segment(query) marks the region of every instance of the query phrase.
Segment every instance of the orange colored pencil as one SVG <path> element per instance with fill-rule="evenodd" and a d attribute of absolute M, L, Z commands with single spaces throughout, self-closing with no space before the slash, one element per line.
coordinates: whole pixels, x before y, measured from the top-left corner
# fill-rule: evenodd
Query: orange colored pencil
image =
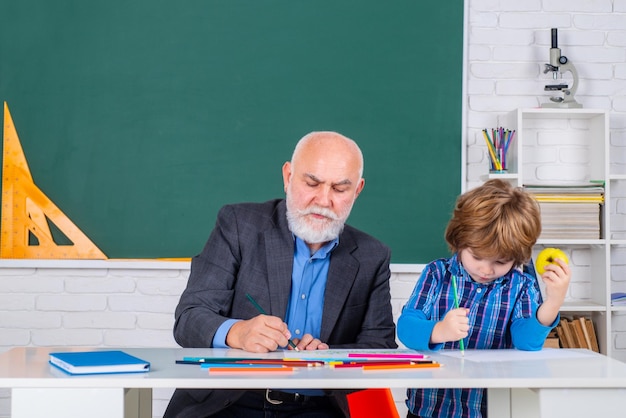
<path fill-rule="evenodd" d="M 236 373 L 268 373 L 266 372 L 275 373 L 292 373 L 295 369 L 292 367 L 213 367 L 208 369 L 209 373 L 229 373 L 227 374 Z"/>

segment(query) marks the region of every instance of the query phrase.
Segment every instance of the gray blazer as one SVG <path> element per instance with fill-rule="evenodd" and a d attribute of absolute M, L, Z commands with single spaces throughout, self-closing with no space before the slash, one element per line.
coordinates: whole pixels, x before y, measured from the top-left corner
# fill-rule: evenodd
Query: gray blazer
<path fill-rule="evenodd" d="M 183 347 L 211 347 L 213 338 L 219 326 L 229 318 L 250 319 L 259 313 L 246 296 L 247 292 L 270 314 L 285 319 L 290 294 L 294 249 L 294 239 L 287 226 L 285 201 L 281 199 L 266 202 L 228 205 L 220 209 L 215 227 L 201 253 L 192 260 L 190 277 L 175 312 L 174 338 Z M 332 348 L 396 348 L 395 329 L 390 301 L 389 280 L 390 249 L 377 240 L 347 224 L 339 238 L 339 244 L 332 252 L 325 293 L 320 339 Z M 209 416 L 233 403 L 244 393 L 240 390 L 190 390 L 176 389 L 164 417 L 202 417 Z M 329 391 L 343 411 L 347 411 L 346 391 Z"/>

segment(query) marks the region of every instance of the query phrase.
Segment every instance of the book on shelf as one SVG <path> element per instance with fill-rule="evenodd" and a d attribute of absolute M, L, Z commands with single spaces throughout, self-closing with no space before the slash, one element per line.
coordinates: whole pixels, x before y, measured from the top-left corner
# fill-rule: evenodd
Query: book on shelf
<path fill-rule="evenodd" d="M 595 352 L 599 352 L 599 347 L 594 325 L 591 319 L 582 316 L 575 318 L 568 318 L 562 317 L 559 323 L 556 327 L 553 335 L 548 337 L 553 339 L 555 334 L 561 348 L 579 348 L 588 349 Z M 554 342 L 546 340 L 545 348 L 549 345 L 553 346 Z"/>
<path fill-rule="evenodd" d="M 591 181 L 591 182 L 560 184 L 524 184 L 524 188 L 529 189 L 530 192 L 535 193 L 562 193 L 560 192 L 571 194 L 589 194 L 604 193 L 604 181 L 596 182 L 598 181 Z"/>
<path fill-rule="evenodd" d="M 106 350 L 102 351 L 64 352 L 53 352 L 49 354 L 49 362 L 54 366 L 68 373 L 77 375 L 84 374 L 123 373 L 129 373 L 148 372 L 150 369 L 150 363 L 146 361 L 119 350 Z"/>
<path fill-rule="evenodd" d="M 559 336 L 555 330 L 552 330 L 547 337 L 544 343 L 543 347 L 546 348 L 560 348 L 559 340 Z"/>
<path fill-rule="evenodd" d="M 611 304 L 615 306 L 626 306 L 626 293 L 622 292 L 614 292 L 612 293 L 611 294 Z"/>
<path fill-rule="evenodd" d="M 577 348 L 584 348 L 591 349 L 591 344 L 588 345 L 582 328 L 584 323 L 580 323 L 579 319 L 574 318 L 570 323 L 575 342 Z"/>
<path fill-rule="evenodd" d="M 591 348 L 592 351 L 597 352 L 599 353 L 600 351 L 598 343 L 597 337 L 593 323 L 590 319 L 585 318 L 584 322 L 585 324 L 585 328 L 587 329 L 587 333 L 589 337 Z"/>
<path fill-rule="evenodd" d="M 561 327 L 564 337 L 561 341 L 561 346 L 564 348 L 578 348 L 576 343 L 572 332 L 573 328 L 571 327 L 567 318 L 562 318 L 557 328 Z"/>
<path fill-rule="evenodd" d="M 601 227 L 602 205 L 604 201 L 604 187 L 595 183 L 566 186 L 524 185 L 525 190 L 532 194 L 540 206 L 542 226 L 541 239 L 600 239 L 602 234 Z"/>

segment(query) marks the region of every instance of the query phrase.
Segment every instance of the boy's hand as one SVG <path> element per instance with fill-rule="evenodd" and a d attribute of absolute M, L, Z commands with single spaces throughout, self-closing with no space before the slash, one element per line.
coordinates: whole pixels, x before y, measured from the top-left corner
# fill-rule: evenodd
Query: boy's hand
<path fill-rule="evenodd" d="M 541 277 L 545 285 L 546 298 L 546 302 L 552 299 L 554 303 L 558 303 L 560 308 L 566 296 L 571 276 L 571 271 L 569 265 L 564 261 L 560 259 L 555 259 L 556 264 L 552 263 L 545 266 L 545 271 Z"/>
<path fill-rule="evenodd" d="M 431 336 L 430 343 L 435 344 L 444 343 L 450 341 L 457 341 L 468 336 L 469 328 L 469 321 L 467 315 L 469 311 L 467 308 L 457 308 L 447 312 L 443 320 L 437 323 L 434 327 Z"/>
<path fill-rule="evenodd" d="M 552 263 L 545 266 L 545 272 L 540 276 L 545 285 L 545 297 L 544 301 L 537 311 L 537 318 L 542 325 L 549 326 L 553 323 L 557 316 L 566 296 L 571 277 L 571 271 L 567 263 L 560 259 L 556 259 L 556 264 Z"/>

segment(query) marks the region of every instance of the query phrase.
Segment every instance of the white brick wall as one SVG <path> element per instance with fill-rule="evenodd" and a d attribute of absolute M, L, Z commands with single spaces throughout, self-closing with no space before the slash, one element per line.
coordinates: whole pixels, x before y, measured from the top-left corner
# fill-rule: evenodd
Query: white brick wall
<path fill-rule="evenodd" d="M 465 187 L 470 188 L 478 185 L 488 169 L 487 151 L 480 133 L 481 129 L 500 125 L 500 116 L 518 107 L 536 107 L 549 100 L 550 93 L 542 91 L 549 78 L 542 71 L 549 58 L 550 28 L 559 28 L 559 47 L 575 66 L 580 77 L 577 99 L 584 107 L 610 110 L 611 163 L 615 172 L 626 173 L 626 0 L 467 0 L 467 53 L 465 89 L 465 122 L 464 133 L 466 144 Z M 173 263 L 161 264 L 162 268 L 110 268 L 60 267 L 56 265 L 8 267 L 0 261 L 0 351 L 15 346 L 39 346 L 62 345 L 123 347 L 128 346 L 162 347 L 176 345 L 172 339 L 173 311 L 187 278 L 188 270 Z M 393 315 L 398 316 L 402 305 L 411 291 L 418 273 L 396 265 L 392 279 Z M 617 198 L 610 202 L 613 222 L 626 239 L 626 188 L 613 186 L 613 193 Z M 626 247 L 613 249 L 612 258 L 625 261 L 613 267 L 614 287 L 626 291 Z M 614 317 L 614 348 L 626 349 L 626 314 Z M 154 417 L 161 416 L 172 391 L 155 390 Z M 0 417 L 8 417 L 10 409 L 9 390 L 0 390 Z M 583 297 L 589 293 L 585 283 L 575 284 L 570 291 L 570 298 Z M 583 270 L 588 263 L 584 254 L 574 255 L 571 263 Z M 396 391 L 397 400 L 403 397 L 402 391 Z M 572 155 L 567 158 L 578 159 L 582 156 Z"/>

